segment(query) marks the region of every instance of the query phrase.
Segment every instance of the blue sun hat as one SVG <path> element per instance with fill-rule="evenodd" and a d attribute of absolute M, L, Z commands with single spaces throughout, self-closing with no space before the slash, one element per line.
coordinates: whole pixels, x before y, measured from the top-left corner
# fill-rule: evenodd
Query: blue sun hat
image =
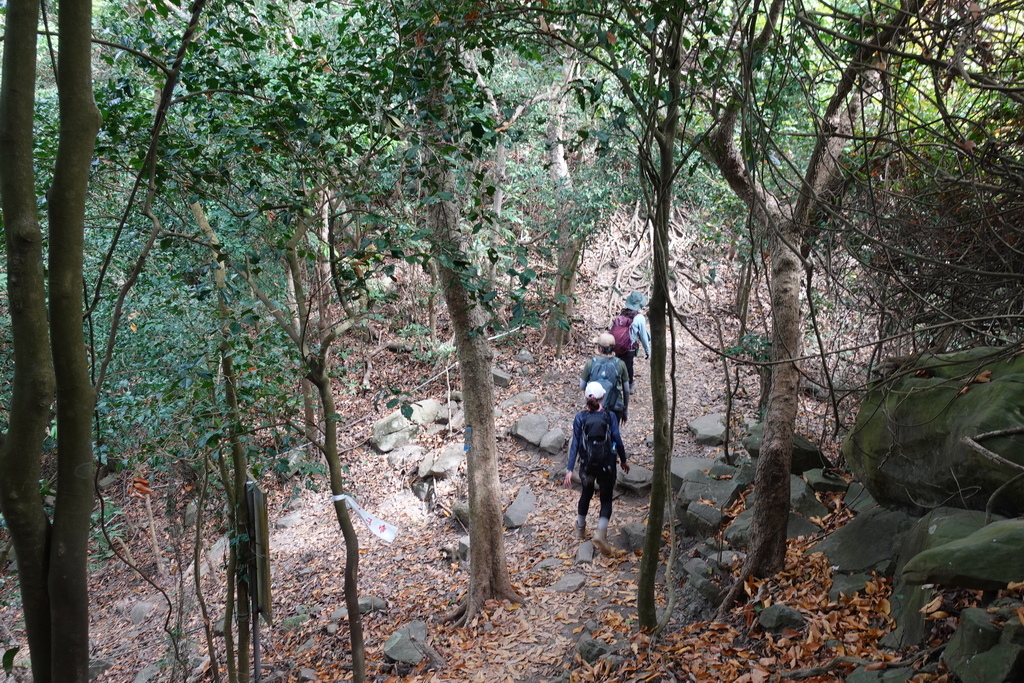
<path fill-rule="evenodd" d="M 625 300 L 625 307 L 630 310 L 637 311 L 647 305 L 648 301 L 647 297 L 641 293 L 634 291 L 627 296 Z"/>

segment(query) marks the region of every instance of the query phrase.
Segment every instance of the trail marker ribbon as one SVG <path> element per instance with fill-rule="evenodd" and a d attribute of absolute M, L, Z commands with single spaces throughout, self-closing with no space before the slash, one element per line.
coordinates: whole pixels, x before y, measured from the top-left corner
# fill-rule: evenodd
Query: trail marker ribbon
<path fill-rule="evenodd" d="M 391 543 L 394 539 L 398 531 L 397 527 L 369 513 L 363 508 L 348 494 L 340 494 L 332 496 L 332 501 L 344 501 L 348 509 L 354 511 L 366 524 L 370 531 L 387 543 Z"/>

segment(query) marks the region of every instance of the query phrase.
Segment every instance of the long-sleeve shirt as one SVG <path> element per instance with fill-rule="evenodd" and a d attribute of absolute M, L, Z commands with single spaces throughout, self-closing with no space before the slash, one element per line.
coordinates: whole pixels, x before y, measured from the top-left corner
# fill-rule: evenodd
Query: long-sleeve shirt
<path fill-rule="evenodd" d="M 647 325 L 646 319 L 644 314 L 637 312 L 630 327 L 631 338 L 640 343 L 643 347 L 648 358 L 651 352 L 650 348 L 651 338 Z"/>
<path fill-rule="evenodd" d="M 574 469 L 579 446 L 583 438 L 583 423 L 590 410 L 582 410 L 575 416 L 573 424 L 573 434 L 570 446 L 566 470 L 570 472 Z M 619 422 L 615 412 L 607 411 L 611 419 L 611 438 L 613 442 L 613 448 L 622 464 L 626 464 L 626 454 L 619 430 Z M 600 411 L 606 410 L 601 406 Z"/>

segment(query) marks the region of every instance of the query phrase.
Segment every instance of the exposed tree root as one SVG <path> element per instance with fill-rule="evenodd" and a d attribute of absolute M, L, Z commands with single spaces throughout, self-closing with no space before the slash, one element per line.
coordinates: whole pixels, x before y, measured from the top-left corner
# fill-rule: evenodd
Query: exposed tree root
<path fill-rule="evenodd" d="M 524 603 L 524 598 L 512 589 L 499 593 L 490 590 L 489 597 L 482 599 L 478 597 L 470 603 L 468 594 L 464 595 L 454 609 L 444 615 L 441 621 L 448 622 L 453 622 L 456 627 L 464 626 L 482 611 L 485 603 L 489 600 L 506 601 L 516 604 Z"/>

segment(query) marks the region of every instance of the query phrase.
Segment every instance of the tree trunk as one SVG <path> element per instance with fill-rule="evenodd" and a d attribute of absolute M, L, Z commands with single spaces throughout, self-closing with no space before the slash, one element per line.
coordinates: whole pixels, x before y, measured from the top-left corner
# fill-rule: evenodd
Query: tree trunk
<path fill-rule="evenodd" d="M 246 431 L 242 423 L 237 395 L 237 375 L 233 361 L 234 355 L 230 340 L 233 314 L 228 305 L 225 265 L 217 256 L 220 250 L 219 241 L 200 204 L 196 202 L 190 205 L 192 212 L 213 250 L 212 267 L 216 288 L 221 340 L 219 348 L 227 409 L 227 439 L 231 454 L 231 470 L 227 468 L 226 461 L 222 459 L 221 466 L 222 484 L 225 488 L 231 510 L 230 522 L 235 538 L 245 538 L 249 528 L 249 514 L 246 495 L 248 468 L 242 436 Z M 247 571 L 251 564 L 245 543 L 232 544 L 229 579 L 232 584 L 228 592 L 227 601 L 230 607 L 225 617 L 225 638 L 229 667 L 229 678 L 244 683 L 249 680 L 249 662 L 251 627 L 250 594 Z M 239 635 L 233 642 L 230 633 L 230 617 L 233 610 Z"/>
<path fill-rule="evenodd" d="M 560 355 L 561 349 L 567 338 L 574 307 L 574 289 L 582 246 L 582 242 L 568 219 L 570 197 L 573 190 L 573 182 L 565 155 L 563 118 L 566 110 L 565 98 L 560 96 L 552 100 L 546 133 L 548 152 L 549 174 L 555 190 L 556 200 L 556 271 L 554 275 L 552 305 L 547 317 L 547 322 L 542 343 L 556 346 L 556 355 Z M 566 74 L 572 73 L 575 68 L 573 61 L 567 59 L 565 67 Z"/>
<path fill-rule="evenodd" d="M 670 351 L 666 326 L 670 301 L 669 284 L 669 228 L 671 220 L 675 171 L 675 143 L 679 106 L 681 64 L 679 50 L 682 28 L 674 24 L 668 32 L 661 68 L 671 95 L 662 120 L 653 132 L 658 155 L 656 160 L 647 155 L 650 171 L 644 175 L 651 182 L 655 202 L 653 228 L 653 279 L 650 311 L 651 339 L 650 375 L 653 417 L 654 455 L 652 487 L 647 528 L 638 579 L 638 619 L 642 628 L 653 629 L 657 624 L 655 587 L 657 571 L 660 561 L 661 538 L 667 504 L 671 499 L 671 457 L 673 442 L 666 369 Z"/>
<path fill-rule="evenodd" d="M 456 271 L 456 264 L 468 262 L 455 203 L 451 198 L 456 196 L 454 176 L 447 153 L 443 151 L 446 131 L 453 130 L 446 99 L 451 71 L 443 43 L 434 55 L 425 101 L 426 118 L 423 168 L 428 169 L 421 190 L 434 196 L 426 204 L 427 228 L 431 236 L 433 261 L 436 265 L 454 333 L 460 368 L 464 401 L 470 518 L 470 581 L 466 600 L 446 617 L 464 623 L 478 614 L 488 599 L 521 600 L 511 586 L 504 549 L 501 492 L 498 474 L 494 414 L 494 397 L 491 361 L 492 351 L 484 333 L 486 319 L 482 307 L 472 298 L 463 278 L 473 277 L 465 269 Z"/>
<path fill-rule="evenodd" d="M 308 377 L 317 388 L 325 418 L 325 434 L 323 444 L 323 453 L 328 466 L 331 489 L 337 518 L 346 546 L 346 560 L 344 572 L 344 592 L 347 609 L 353 660 L 353 680 L 359 683 L 365 682 L 365 653 L 363 629 L 359 604 L 358 579 L 359 549 L 358 540 L 345 501 L 339 497 L 345 492 L 343 475 L 337 445 L 337 421 L 333 396 L 327 371 L 326 347 L 324 354 L 316 357 L 307 358 L 307 365 L 310 369 Z"/>
<path fill-rule="evenodd" d="M 7 267 L 15 362 L 9 432 L 0 449 L 0 505 L 11 530 L 19 560 L 19 571 L 34 680 L 43 683 L 53 680 L 88 681 L 87 540 L 94 488 L 91 422 L 94 402 L 82 325 L 84 215 L 91 157 L 100 120 L 93 98 L 91 72 L 91 4 L 82 0 L 61 0 L 58 13 L 58 87 L 60 134 L 49 197 L 50 263 L 44 275 L 34 182 L 33 127 L 36 34 L 39 6 L 34 0 L 12 0 L 8 6 L 0 100 L 0 183 L 7 249 Z M 52 527 L 46 519 L 39 490 L 41 449 L 55 392 L 58 435 L 57 494 Z"/>

